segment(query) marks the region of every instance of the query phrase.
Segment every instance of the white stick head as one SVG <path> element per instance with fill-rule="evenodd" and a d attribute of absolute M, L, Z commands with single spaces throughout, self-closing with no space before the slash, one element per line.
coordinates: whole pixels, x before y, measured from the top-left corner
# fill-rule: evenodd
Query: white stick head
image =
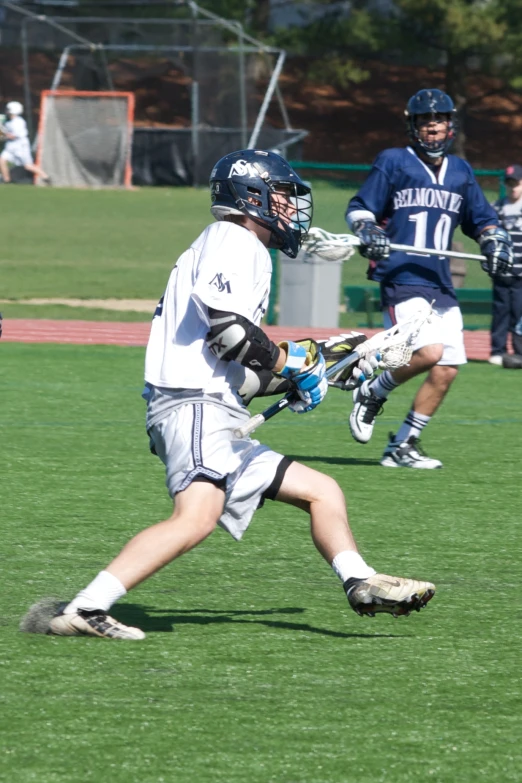
<path fill-rule="evenodd" d="M 318 227 L 312 227 L 303 241 L 303 245 L 309 255 L 315 255 L 326 261 L 333 262 L 339 262 L 346 261 L 354 255 L 356 247 L 359 245 L 359 240 L 355 236 L 348 234 L 333 234 L 325 230 Z"/>

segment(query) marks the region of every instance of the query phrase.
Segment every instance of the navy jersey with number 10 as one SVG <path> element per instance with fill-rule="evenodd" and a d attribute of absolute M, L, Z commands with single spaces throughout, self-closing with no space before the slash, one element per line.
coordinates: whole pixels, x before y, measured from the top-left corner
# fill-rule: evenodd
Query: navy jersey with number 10
<path fill-rule="evenodd" d="M 498 217 L 486 199 L 468 163 L 453 155 L 446 156 L 439 169 L 426 165 L 409 146 L 385 150 L 376 158 L 369 176 L 348 205 L 347 216 L 349 223 L 372 216 L 383 225 L 391 243 L 410 245 L 419 248 L 450 249 L 454 231 L 459 224 L 465 234 L 474 239 L 488 226 L 498 225 Z M 417 288 L 439 289 L 446 297 L 455 298 L 451 278 L 448 258 L 441 252 L 440 256 L 392 251 L 389 258 L 371 265 L 371 279 L 381 282 L 382 287 L 411 286 Z"/>

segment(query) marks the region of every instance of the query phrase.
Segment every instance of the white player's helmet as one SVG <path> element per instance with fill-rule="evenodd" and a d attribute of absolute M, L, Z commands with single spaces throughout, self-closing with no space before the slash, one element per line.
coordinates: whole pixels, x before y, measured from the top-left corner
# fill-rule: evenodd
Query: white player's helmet
<path fill-rule="evenodd" d="M 7 103 L 6 110 L 8 114 L 19 115 L 23 114 L 23 106 L 20 102 L 16 101 L 12 101 Z"/>
<path fill-rule="evenodd" d="M 272 235 L 269 246 L 280 250 L 291 258 L 295 258 L 312 222 L 313 204 L 311 188 L 303 182 L 283 157 L 272 151 L 248 149 L 230 153 L 219 160 L 213 168 L 210 178 L 212 213 L 217 220 L 222 220 L 229 215 L 245 215 L 260 225 L 270 230 Z M 282 201 L 276 197 L 282 190 L 288 197 Z M 292 207 L 292 217 L 287 217 L 287 204 Z"/>

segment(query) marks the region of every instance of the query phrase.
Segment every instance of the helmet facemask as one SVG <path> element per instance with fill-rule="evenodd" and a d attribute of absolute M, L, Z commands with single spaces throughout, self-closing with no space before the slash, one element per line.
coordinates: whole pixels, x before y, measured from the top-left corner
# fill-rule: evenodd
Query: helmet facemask
<path fill-rule="evenodd" d="M 434 113 L 430 115 L 426 114 L 413 115 L 409 118 L 410 132 L 410 137 L 416 146 L 422 150 L 429 157 L 435 159 L 444 155 L 453 141 L 455 136 L 455 123 L 453 117 L 448 113 Z M 439 132 L 435 135 L 429 127 L 431 124 L 438 125 L 443 122 L 447 124 L 444 135 L 441 137 Z"/>
<path fill-rule="evenodd" d="M 266 216 L 271 218 L 271 240 L 268 247 L 280 249 L 291 257 L 295 257 L 300 249 L 303 238 L 308 232 L 311 226 L 313 210 L 312 198 L 310 189 L 294 183 L 277 183 L 268 189 L 268 212 Z M 262 220 L 261 225 L 267 225 Z"/>

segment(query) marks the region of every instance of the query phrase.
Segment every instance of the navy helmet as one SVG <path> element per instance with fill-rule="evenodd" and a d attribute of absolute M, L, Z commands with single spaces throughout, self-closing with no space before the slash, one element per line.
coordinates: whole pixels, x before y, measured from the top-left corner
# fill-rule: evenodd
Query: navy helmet
<path fill-rule="evenodd" d="M 438 89 L 422 89 L 409 99 L 405 112 L 407 120 L 408 135 L 414 146 L 431 158 L 438 158 L 445 154 L 456 137 L 457 129 L 456 110 L 453 102 L 449 95 Z M 417 126 L 417 115 L 429 115 L 444 114 L 448 116 L 449 124 L 445 139 L 438 141 L 425 141 L 421 140 Z"/>
<path fill-rule="evenodd" d="M 270 247 L 279 249 L 291 258 L 296 257 L 304 237 L 310 228 L 313 210 L 311 188 L 305 184 L 282 156 L 272 151 L 247 149 L 228 154 L 217 162 L 210 175 L 211 211 L 216 220 L 222 220 L 231 215 L 244 215 L 271 231 Z M 277 198 L 277 194 L 284 195 L 285 199 Z"/>

